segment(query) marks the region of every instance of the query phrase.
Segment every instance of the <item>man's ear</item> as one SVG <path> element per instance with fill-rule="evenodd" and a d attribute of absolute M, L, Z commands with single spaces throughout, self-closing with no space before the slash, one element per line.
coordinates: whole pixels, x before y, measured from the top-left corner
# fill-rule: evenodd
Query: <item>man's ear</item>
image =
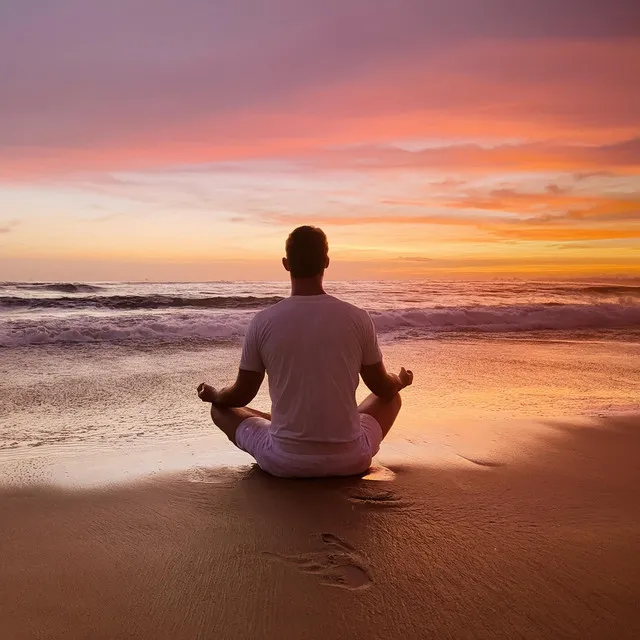
<path fill-rule="evenodd" d="M 329 255 L 328 257 L 327 255 L 325 262 L 325 269 L 329 267 L 330 261 Z"/>
<path fill-rule="evenodd" d="M 290 271 L 289 262 L 287 258 L 285 257 L 282 258 L 282 263 L 285 270 L 288 272 Z"/>

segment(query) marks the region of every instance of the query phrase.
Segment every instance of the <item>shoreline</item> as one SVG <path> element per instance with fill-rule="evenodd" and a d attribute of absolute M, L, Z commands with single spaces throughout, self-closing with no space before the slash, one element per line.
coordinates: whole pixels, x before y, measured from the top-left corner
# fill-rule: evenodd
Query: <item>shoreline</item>
<path fill-rule="evenodd" d="M 0 490 L 30 487 L 47 487 L 63 490 L 100 489 L 130 483 L 142 483 L 177 475 L 198 478 L 204 473 L 223 473 L 229 470 L 247 472 L 255 463 L 253 458 L 230 443 L 212 423 L 206 415 L 200 430 L 190 435 L 179 433 L 171 437 L 113 443 L 82 442 L 77 444 L 49 443 L 0 450 Z M 380 470 L 398 466 L 429 467 L 464 470 L 470 465 L 495 467 L 527 461 L 529 447 L 555 430 L 557 424 L 568 422 L 588 428 L 597 420 L 598 416 L 527 417 L 515 418 L 509 415 L 474 416 L 460 413 L 452 414 L 421 427 L 421 411 L 408 409 L 400 417 L 399 425 L 394 426 L 373 461 L 373 468 Z M 607 417 L 614 419 L 639 416 L 636 411 L 610 413 Z"/>

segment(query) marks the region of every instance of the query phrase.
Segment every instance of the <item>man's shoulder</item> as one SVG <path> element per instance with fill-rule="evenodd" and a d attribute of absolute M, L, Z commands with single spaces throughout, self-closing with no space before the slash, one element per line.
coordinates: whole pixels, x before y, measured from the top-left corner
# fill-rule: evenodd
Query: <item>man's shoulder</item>
<path fill-rule="evenodd" d="M 364 309 L 356 305 L 332 296 L 332 301 L 336 308 L 344 318 L 348 318 L 352 321 L 355 321 L 359 323 L 368 322 L 369 318 L 368 312 Z"/>
<path fill-rule="evenodd" d="M 360 315 L 364 316 L 368 314 L 366 310 L 354 304 L 341 299 L 334 296 L 331 296 L 340 306 L 356 315 Z"/>
<path fill-rule="evenodd" d="M 287 297 L 268 307 L 257 312 L 254 317 L 254 322 L 260 324 L 270 321 L 288 313 L 293 310 L 300 308 L 293 302 L 291 297 Z M 321 306 L 326 309 L 329 308 L 346 316 L 362 319 L 368 318 L 368 312 L 365 310 L 353 304 L 331 295 L 325 295 Z M 308 308 L 308 311 L 319 308 L 314 305 Z"/>
<path fill-rule="evenodd" d="M 277 302 L 255 313 L 253 317 L 253 322 L 257 324 L 269 320 L 273 316 L 278 314 L 283 308 L 283 304 L 289 298 L 283 298 Z"/>

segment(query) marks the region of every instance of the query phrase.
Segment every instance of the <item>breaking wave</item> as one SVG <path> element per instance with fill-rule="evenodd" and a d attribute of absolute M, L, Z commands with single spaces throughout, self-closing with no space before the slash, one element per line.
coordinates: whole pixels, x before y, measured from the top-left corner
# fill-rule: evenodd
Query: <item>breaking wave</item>
<path fill-rule="evenodd" d="M 593 296 L 611 296 L 634 297 L 640 297 L 640 286 L 635 285 L 617 284 L 604 284 L 600 285 L 590 285 L 567 287 L 555 287 L 558 293 L 572 294 L 571 293 L 592 295 Z"/>
<path fill-rule="evenodd" d="M 618 328 L 640 328 L 640 305 L 628 304 L 602 303 L 593 305 L 548 303 L 542 304 L 433 308 L 377 312 L 371 314 L 379 331 L 384 332 L 412 329 L 443 331 L 514 332 L 523 331 L 595 329 Z"/>
<path fill-rule="evenodd" d="M 37 324 L 16 322 L 0 325 L 0 347 L 7 347 L 40 344 L 107 343 L 135 342 L 145 344 L 204 340 L 223 340 L 238 339 L 242 337 L 252 314 L 247 313 L 231 317 L 223 316 L 214 318 L 203 315 L 187 317 L 174 316 L 139 317 L 82 317 L 70 319 L 47 318 Z"/>
<path fill-rule="evenodd" d="M 6 347 L 39 344 L 100 343 L 134 342 L 139 343 L 173 343 L 185 341 L 224 340 L 240 341 L 253 314 L 234 299 L 228 298 L 224 310 L 213 311 L 171 312 L 151 314 L 126 314 L 105 316 L 79 315 L 63 318 L 44 316 L 39 319 L 10 319 L 0 323 L 0 346 Z M 372 317 L 380 334 L 391 339 L 402 336 L 423 337 L 456 332 L 496 333 L 529 332 L 552 330 L 625 329 L 640 329 L 640 305 L 603 303 L 594 305 L 584 304 L 541 304 L 455 307 L 405 309 L 371 312 Z M 256 298 L 250 303 L 256 307 L 256 299 L 267 305 L 269 298 Z"/>

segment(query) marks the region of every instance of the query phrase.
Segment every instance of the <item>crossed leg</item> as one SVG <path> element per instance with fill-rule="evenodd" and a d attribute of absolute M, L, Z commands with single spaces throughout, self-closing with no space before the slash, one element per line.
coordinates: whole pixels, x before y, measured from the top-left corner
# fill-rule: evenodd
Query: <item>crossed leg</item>
<path fill-rule="evenodd" d="M 383 399 L 371 393 L 358 407 L 358 412 L 372 415 L 381 426 L 383 438 L 388 434 L 398 415 L 402 405 L 401 396 L 397 394 L 388 399 Z M 271 415 L 248 407 L 230 408 L 212 405 L 211 416 L 214 423 L 219 429 L 225 433 L 231 442 L 237 446 L 236 437 L 237 427 L 248 417 L 261 417 L 271 421 Z"/>
<path fill-rule="evenodd" d="M 371 415 L 380 425 L 384 439 L 393 425 L 401 409 L 402 401 L 399 392 L 387 400 L 373 394 L 368 395 L 358 407 L 359 413 Z"/>
<path fill-rule="evenodd" d="M 212 405 L 211 412 L 211 416 L 214 423 L 220 430 L 224 432 L 232 443 L 237 446 L 236 437 L 236 431 L 241 422 L 250 417 L 261 417 L 271 421 L 271 415 L 248 407 L 233 408 L 223 407 Z"/>

